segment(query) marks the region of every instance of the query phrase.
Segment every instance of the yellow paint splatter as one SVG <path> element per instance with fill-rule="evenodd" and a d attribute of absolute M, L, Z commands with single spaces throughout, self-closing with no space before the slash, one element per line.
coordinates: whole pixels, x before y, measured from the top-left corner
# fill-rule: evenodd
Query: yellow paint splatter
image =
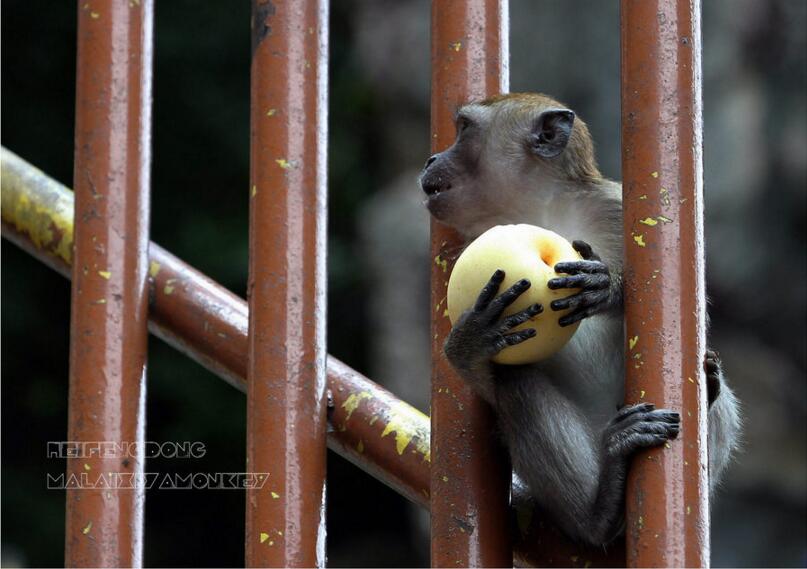
<path fill-rule="evenodd" d="M 446 310 L 445 308 L 442 315 L 445 317 L 448 317 L 449 313 L 447 307 Z"/>
<path fill-rule="evenodd" d="M 665 445 L 664 446 L 669 449 L 671 448 L 671 446 L 669 442 L 665 442 Z"/>
<path fill-rule="evenodd" d="M 112 273 L 109 271 L 98 271 L 98 274 L 103 278 L 107 280 L 109 280 L 111 276 Z"/>
<path fill-rule="evenodd" d="M 644 194 L 640 196 L 637 198 L 640 200 L 647 200 L 648 198 L 647 194 Z"/>
<path fill-rule="evenodd" d="M 446 476 L 442 476 L 442 481 L 444 482 L 448 482 L 449 478 Z"/>
<path fill-rule="evenodd" d="M 283 170 L 292 168 L 292 164 L 286 160 L 284 159 L 276 159 L 275 161 Z"/>
<path fill-rule="evenodd" d="M 159 272 L 161 267 L 160 263 L 159 263 L 155 261 L 151 261 L 150 263 L 149 274 L 152 278 L 156 278 Z"/>
<path fill-rule="evenodd" d="M 280 495 L 277 493 L 273 491 L 271 493 L 272 498 L 275 499 L 279 499 Z"/>
<path fill-rule="evenodd" d="M 638 521 L 638 525 L 640 529 L 643 528 L 643 516 L 639 516 Z"/>
<path fill-rule="evenodd" d="M 260 538 L 260 543 L 263 543 L 267 541 L 269 537 L 269 534 L 264 532 L 261 532 L 260 535 L 259 540 Z"/>
<path fill-rule="evenodd" d="M 657 220 L 663 223 L 672 223 L 673 220 L 667 217 L 663 216 L 657 216 Z"/>
<path fill-rule="evenodd" d="M 164 294 L 169 295 L 173 293 L 175 289 L 176 288 L 172 285 L 178 279 L 168 279 L 164 288 Z"/>
<path fill-rule="evenodd" d="M 659 223 L 658 222 L 657 220 L 650 217 L 647 217 L 647 218 L 640 220 L 639 223 L 649 226 L 655 226 Z"/>
<path fill-rule="evenodd" d="M 93 522 L 91 521 L 81 530 L 84 535 L 90 534 L 89 533 L 93 526 Z"/>
<path fill-rule="evenodd" d="M 650 175 L 654 178 L 658 178 L 659 175 L 657 171 L 652 171 Z"/>
<path fill-rule="evenodd" d="M 688 506 L 686 506 L 686 514 L 689 515 L 691 514 L 691 508 L 688 504 Z"/>
<path fill-rule="evenodd" d="M 447 261 L 443 259 L 442 259 L 440 255 L 437 255 L 434 260 L 436 265 L 440 266 L 442 268 L 443 272 L 447 272 Z"/>
<path fill-rule="evenodd" d="M 629 339 L 629 349 L 632 350 L 636 345 L 639 339 L 638 335 L 635 336 Z"/>
<path fill-rule="evenodd" d="M 638 234 L 640 235 L 635 235 L 633 238 L 637 245 L 641 247 L 645 247 L 646 245 L 643 234 Z"/>
<path fill-rule="evenodd" d="M 276 112 L 277 112 L 275 108 L 274 108 L 267 110 L 266 116 L 270 117 L 275 116 Z"/>
<path fill-rule="evenodd" d="M 696 382 L 692 379 L 694 378 L 688 377 L 688 379 L 687 377 L 688 381 L 694 384 Z"/>
<path fill-rule="evenodd" d="M 256 185 L 253 185 L 250 192 L 250 196 L 253 197 L 257 194 L 257 189 Z"/>
<path fill-rule="evenodd" d="M 357 452 L 362 453 L 363 453 L 364 449 L 364 445 L 363 440 L 359 440 L 358 444 L 357 445 Z"/>
<path fill-rule="evenodd" d="M 669 195 L 669 191 L 665 188 L 660 188 L 659 193 L 661 197 L 662 203 L 666 206 L 670 206 L 671 202 Z"/>
<path fill-rule="evenodd" d="M 351 394 L 342 405 L 342 408 L 346 410 L 347 414 L 344 423 L 347 423 L 350 419 L 353 413 L 358 407 L 362 400 L 372 398 L 370 391 L 363 391 L 356 394 Z"/>
<path fill-rule="evenodd" d="M 646 392 L 645 390 L 641 390 L 640 393 L 640 399 L 643 399 L 645 396 Z"/>
<path fill-rule="evenodd" d="M 85 463 L 83 466 L 86 472 L 91 470 L 91 466 L 89 464 Z"/>
<path fill-rule="evenodd" d="M 97 300 L 92 303 L 93 304 L 99 305 L 106 304 L 106 299 L 102 298 Z"/>
<path fill-rule="evenodd" d="M 429 418 L 413 407 L 403 402 L 398 402 L 391 407 L 389 420 L 381 436 L 382 438 L 395 431 L 396 449 L 401 456 L 407 447 L 415 438 L 415 451 L 421 453 L 426 461 L 430 461 L 430 447 Z"/>
<path fill-rule="evenodd" d="M 100 14 L 96 12 L 92 11 L 94 12 L 90 12 L 90 17 L 93 19 L 98 19 L 100 16 Z"/>
<path fill-rule="evenodd" d="M 452 50 L 456 51 L 454 52 L 459 52 L 462 47 L 462 42 L 460 41 L 456 41 L 458 42 L 453 42 L 449 44 Z"/>

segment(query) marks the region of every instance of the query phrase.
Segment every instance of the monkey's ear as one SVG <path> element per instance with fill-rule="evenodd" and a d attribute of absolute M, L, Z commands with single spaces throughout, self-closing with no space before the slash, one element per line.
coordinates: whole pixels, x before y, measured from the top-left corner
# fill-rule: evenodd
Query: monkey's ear
<path fill-rule="evenodd" d="M 536 120 L 534 124 L 531 136 L 531 148 L 534 153 L 545 158 L 554 158 L 563 152 L 571 136 L 575 115 L 573 111 L 566 109 L 549 109 L 542 112 Z"/>

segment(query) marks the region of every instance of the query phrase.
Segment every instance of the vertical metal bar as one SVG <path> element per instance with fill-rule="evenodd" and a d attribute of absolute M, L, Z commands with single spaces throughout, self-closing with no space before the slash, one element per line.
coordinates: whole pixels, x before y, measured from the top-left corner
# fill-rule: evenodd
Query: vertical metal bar
<path fill-rule="evenodd" d="M 256 487 L 247 490 L 246 527 L 246 562 L 248 566 L 302 567 L 325 566 L 326 365 L 325 322 L 326 162 L 327 0 L 252 0 L 250 244 L 247 448 L 248 472 L 268 474 Z"/>
<path fill-rule="evenodd" d="M 72 295 L 68 440 L 79 442 L 143 443 L 144 438 L 145 380 L 147 349 L 147 296 L 152 43 L 153 6 L 151 0 L 92 0 L 79 3 L 74 185 L 75 189 L 75 234 Z M 79 456 L 67 460 L 68 485 L 66 507 L 66 567 L 142 566 L 143 489 L 126 489 L 127 481 L 143 473 L 143 457 L 120 452 L 102 453 L 96 451 L 90 456 Z M 110 487 L 100 489 L 100 476 Z M 83 452 L 90 452 L 92 445 L 83 447 Z"/>
<path fill-rule="evenodd" d="M 433 258 L 431 279 L 432 337 L 431 445 L 432 451 L 431 492 L 431 564 L 436 567 L 499 567 L 512 565 L 508 500 L 511 475 L 506 454 L 495 440 L 493 419 L 490 408 L 468 388 L 453 371 L 443 356 L 442 347 L 450 326 L 445 310 L 448 277 L 462 242 L 458 234 L 433 220 L 431 224 L 431 253 Z M 458 106 L 470 100 L 480 100 L 508 89 L 508 5 L 506 0 L 436 0 L 432 5 L 432 83 L 431 108 L 432 150 L 437 153 L 451 144 L 455 134 L 453 117 Z"/>
<path fill-rule="evenodd" d="M 625 279 L 627 402 L 647 401 L 682 412 L 682 427 L 680 437 L 664 447 L 637 456 L 628 480 L 627 505 L 627 554 L 629 567 L 687 566 L 702 567 L 709 565 L 709 527 L 706 416 L 707 409 L 703 365 L 705 346 L 705 306 L 703 252 L 701 61 L 700 0 L 623 0 L 621 5 L 624 214 L 626 262 Z"/>

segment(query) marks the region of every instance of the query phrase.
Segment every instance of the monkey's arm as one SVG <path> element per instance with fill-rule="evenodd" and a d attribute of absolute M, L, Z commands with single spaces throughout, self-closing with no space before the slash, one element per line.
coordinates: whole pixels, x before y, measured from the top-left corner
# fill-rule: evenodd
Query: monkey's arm
<path fill-rule="evenodd" d="M 508 331 L 542 312 L 543 308 L 538 303 L 503 319 L 501 317 L 505 309 L 530 287 L 529 281 L 522 279 L 496 298 L 498 290 L 505 277 L 504 271 L 497 270 L 482 290 L 473 308 L 465 312 L 450 332 L 444 347 L 445 354 L 450 363 L 470 386 L 489 403 L 494 404 L 493 377 L 490 359 L 506 347 L 518 344 L 536 335 L 535 329 L 527 329 L 516 332 Z"/>
<path fill-rule="evenodd" d="M 621 273 L 617 270 L 613 275 L 611 270 L 592 249 L 590 245 L 584 241 L 576 240 L 571 244 L 582 257 L 583 261 L 556 263 L 555 272 L 569 275 L 552 279 L 546 285 L 553 290 L 565 288 L 582 289 L 579 293 L 551 302 L 551 309 L 555 311 L 568 309 L 572 311 L 558 320 L 559 326 L 567 326 L 593 315 L 622 308 L 622 296 Z"/>

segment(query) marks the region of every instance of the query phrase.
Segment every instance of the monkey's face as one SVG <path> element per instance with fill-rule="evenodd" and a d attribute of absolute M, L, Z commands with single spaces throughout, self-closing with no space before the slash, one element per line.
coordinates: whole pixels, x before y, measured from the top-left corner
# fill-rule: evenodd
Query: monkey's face
<path fill-rule="evenodd" d="M 561 180 L 570 180 L 589 170 L 597 174 L 587 130 L 581 120 L 576 126 L 574 113 L 548 97 L 535 94 L 510 94 L 462 107 L 457 113 L 455 142 L 448 149 L 429 158 L 420 176 L 420 184 L 427 197 L 425 203 L 431 214 L 438 220 L 457 229 L 467 236 L 477 235 L 493 225 L 519 222 L 524 215 L 525 204 Z M 577 167 L 576 162 L 582 163 L 584 168 Z"/>

